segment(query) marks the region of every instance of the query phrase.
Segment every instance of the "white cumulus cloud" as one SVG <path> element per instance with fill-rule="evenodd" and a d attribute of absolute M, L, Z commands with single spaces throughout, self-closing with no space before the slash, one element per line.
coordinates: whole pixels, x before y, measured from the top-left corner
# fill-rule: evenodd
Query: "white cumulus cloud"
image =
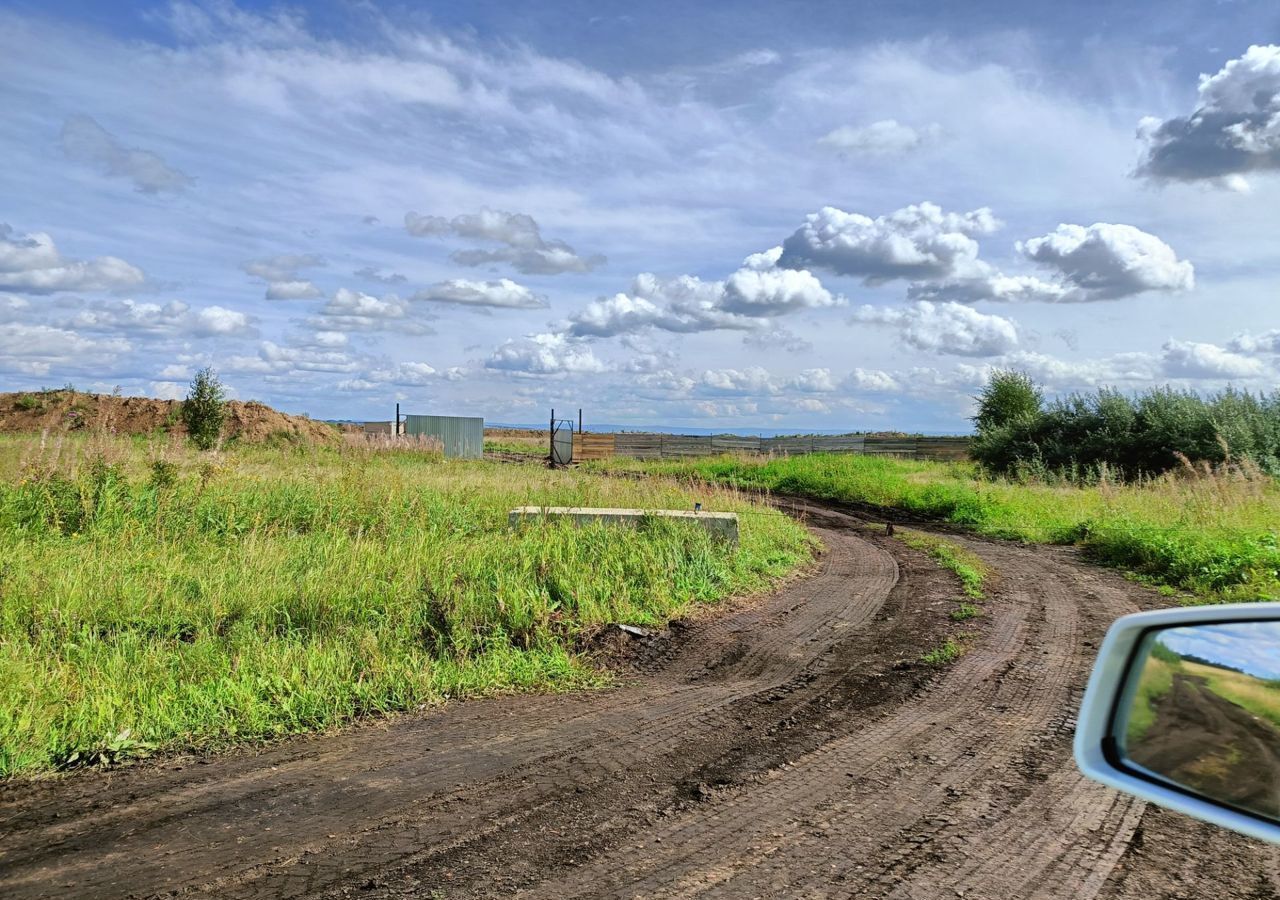
<path fill-rule="evenodd" d="M 409 303 L 393 294 L 380 297 L 341 287 L 330 297 L 317 316 L 307 321 L 319 331 L 332 332 L 345 332 L 360 331 L 369 332 L 388 331 L 409 334 L 431 334 L 434 330 L 414 317 Z"/>
<path fill-rule="evenodd" d="M 599 298 L 569 317 L 571 335 L 603 337 L 635 333 L 652 328 L 679 333 L 689 333 L 719 330 L 762 330 L 771 319 L 805 310 L 844 305 L 844 299 L 832 293 L 809 271 L 774 268 L 781 247 L 748 256 L 741 267 L 723 280 L 708 281 L 688 274 L 666 279 L 647 272 L 636 277 L 629 292 Z"/>
<path fill-rule="evenodd" d="M 1073 224 L 1063 224 L 1049 234 L 1017 243 L 1017 249 L 1027 259 L 1055 270 L 1068 288 L 1059 300 L 1070 302 L 1119 299 L 1152 290 L 1183 291 L 1194 288 L 1194 267 L 1189 261 L 1179 259 L 1173 248 L 1156 236 L 1126 224 L 1096 223 L 1087 227 Z"/>
<path fill-rule="evenodd" d="M 1160 181 L 1208 181 L 1239 190 L 1245 174 L 1280 170 L 1280 45 L 1254 45 L 1240 57 L 1228 61 L 1218 73 L 1200 76 L 1197 106 L 1188 116 L 1167 119 L 1147 118 L 1140 123 L 1138 134 L 1144 145 L 1144 154 L 1136 174 Z"/>
<path fill-rule="evenodd" d="M 1162 346 L 1162 359 L 1164 371 L 1168 376 L 1177 377 L 1215 379 L 1251 378 L 1263 376 L 1268 372 L 1267 366 L 1259 359 L 1243 355 L 1210 343 L 1170 340 Z"/>
<path fill-rule="evenodd" d="M 0 223 L 0 290 L 37 294 L 71 291 L 104 291 L 124 289 L 142 284 L 146 278 L 141 270 L 119 258 L 107 256 L 86 260 L 73 260 L 62 257 L 49 234 L 41 232 L 20 235 L 9 225 Z"/>
<path fill-rule="evenodd" d="M 606 371 L 608 367 L 598 359 L 590 348 L 573 341 L 567 335 L 551 333 L 537 333 L 521 339 L 508 340 L 494 350 L 485 363 L 486 368 L 530 375 L 548 375 L 598 373 Z"/>
<path fill-rule="evenodd" d="M 506 278 L 489 281 L 481 281 L 462 279 L 452 279 L 421 289 L 410 296 L 409 300 L 478 307 L 513 309 L 533 309 L 546 308 L 549 304 L 544 296 L 536 294 L 528 288 Z"/>
<path fill-rule="evenodd" d="M 885 325 L 895 328 L 904 344 L 926 352 L 968 356 L 997 356 L 1013 351 L 1019 344 L 1017 325 L 1011 320 L 997 315 L 983 314 L 968 306 L 954 302 L 935 303 L 928 301 L 917 301 L 905 309 L 864 305 L 855 312 L 853 318 L 856 322 Z"/>
<path fill-rule="evenodd" d="M 785 241 L 778 263 L 779 267 L 825 269 L 841 275 L 857 277 L 872 285 L 899 279 L 917 280 L 963 277 L 974 272 L 980 248 L 974 236 L 990 234 L 1001 225 L 987 207 L 963 213 L 946 212 L 935 204 L 925 202 L 874 218 L 828 206 L 807 216 L 806 223 Z"/>

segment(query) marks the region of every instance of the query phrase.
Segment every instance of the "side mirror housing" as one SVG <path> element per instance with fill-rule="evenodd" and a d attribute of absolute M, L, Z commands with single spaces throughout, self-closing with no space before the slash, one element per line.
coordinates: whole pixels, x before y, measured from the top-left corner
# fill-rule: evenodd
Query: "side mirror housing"
<path fill-rule="evenodd" d="M 1112 624 L 1100 649 L 1080 711 L 1074 745 L 1076 763 L 1086 776 L 1154 803 L 1274 843 L 1280 843 L 1280 603 L 1257 603 L 1163 610 L 1124 616 Z"/>

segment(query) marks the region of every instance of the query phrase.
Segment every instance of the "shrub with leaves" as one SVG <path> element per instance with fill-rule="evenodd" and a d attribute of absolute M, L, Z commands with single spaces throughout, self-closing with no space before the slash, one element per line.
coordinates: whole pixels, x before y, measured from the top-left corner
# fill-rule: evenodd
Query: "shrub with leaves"
<path fill-rule="evenodd" d="M 979 412 L 974 418 L 978 430 L 972 448 L 973 457 L 992 474 L 1062 478 L 1072 481 L 1090 481 L 1118 476 L 1129 481 L 1196 464 L 1240 466 L 1244 462 L 1270 474 L 1280 474 L 1280 394 L 1257 395 L 1231 388 L 1206 396 L 1167 387 L 1155 388 L 1138 395 L 1127 395 L 1106 387 L 1087 394 L 1073 393 L 1044 404 L 1038 387 L 1025 374 L 997 371 L 979 397 Z"/>
<path fill-rule="evenodd" d="M 201 450 L 210 450 L 216 445 L 220 437 L 225 418 L 225 390 L 212 367 L 205 367 L 197 372 L 191 384 L 189 394 L 182 404 L 182 418 L 190 439 Z"/>

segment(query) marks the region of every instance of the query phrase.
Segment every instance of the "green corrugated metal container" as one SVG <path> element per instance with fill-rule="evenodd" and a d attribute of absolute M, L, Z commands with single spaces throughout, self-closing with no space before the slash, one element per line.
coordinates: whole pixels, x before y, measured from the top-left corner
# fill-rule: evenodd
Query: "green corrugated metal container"
<path fill-rule="evenodd" d="M 404 434 L 412 436 L 426 436 L 438 439 L 442 442 L 444 455 L 448 458 L 483 458 L 484 422 L 483 417 L 467 417 L 416 415 L 409 414 L 404 417 Z"/>

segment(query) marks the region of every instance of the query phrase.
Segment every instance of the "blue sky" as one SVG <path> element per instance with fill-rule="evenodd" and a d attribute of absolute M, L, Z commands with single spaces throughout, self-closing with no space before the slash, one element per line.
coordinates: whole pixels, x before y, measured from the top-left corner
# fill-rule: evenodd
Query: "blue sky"
<path fill-rule="evenodd" d="M 992 368 L 1020 367 L 1057 392 L 1104 385 L 1273 388 L 1280 346 L 1280 244 L 1274 236 L 1280 172 L 1280 11 L 1265 3 L 1061 4 L 854 4 L 333 4 L 303 5 L 23 3 L 0 5 L 0 160 L 0 383 L 12 390 L 56 385 L 180 397 L 195 367 L 213 364 L 236 395 L 319 417 L 382 418 L 397 400 L 413 411 L 479 414 L 493 421 L 540 422 L 549 406 L 587 409 L 587 421 L 733 428 L 966 430 L 972 395 Z"/>
<path fill-rule="evenodd" d="M 1247 622 L 1221 625 L 1202 625 L 1172 628 L 1160 633 L 1159 641 L 1180 654 L 1193 656 L 1243 671 L 1260 678 L 1280 681 L 1280 622 Z"/>

